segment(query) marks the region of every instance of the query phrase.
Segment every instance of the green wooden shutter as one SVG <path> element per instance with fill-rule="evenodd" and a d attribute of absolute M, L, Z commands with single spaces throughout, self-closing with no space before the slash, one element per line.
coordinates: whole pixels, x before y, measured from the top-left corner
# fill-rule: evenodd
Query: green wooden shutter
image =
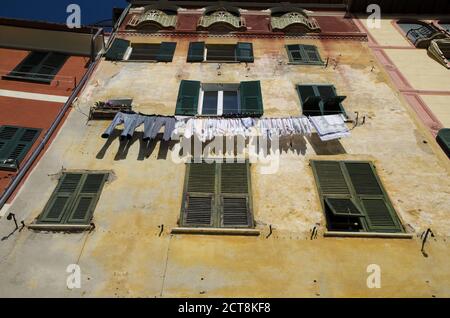
<path fill-rule="evenodd" d="M 38 223 L 63 223 L 69 211 L 75 197 L 80 184 L 82 180 L 83 174 L 79 173 L 66 173 L 61 177 L 60 181 L 38 220 Z"/>
<path fill-rule="evenodd" d="M 17 136 L 20 129 L 19 127 L 7 126 L 0 126 L 0 160 L 4 160 L 8 159 L 9 155 L 8 149 L 10 148 L 11 144 L 12 141 L 16 139 L 16 134 Z"/>
<path fill-rule="evenodd" d="M 248 163 L 221 163 L 220 182 L 220 193 L 221 211 L 221 220 L 220 225 L 223 227 L 251 227 L 253 223 L 250 210 L 249 193 L 249 181 L 248 183 L 249 174 Z"/>
<path fill-rule="evenodd" d="M 237 45 L 236 50 L 237 60 L 241 62 L 254 62 L 253 47 L 252 43 L 250 43 L 238 42 Z"/>
<path fill-rule="evenodd" d="M 159 53 L 157 57 L 157 60 L 161 62 L 172 62 L 174 53 L 176 48 L 177 43 L 175 42 L 162 42 L 160 46 Z"/>
<path fill-rule="evenodd" d="M 51 52 L 47 56 L 37 70 L 36 75 L 34 75 L 34 78 L 40 80 L 44 82 L 50 83 L 68 59 L 67 55 L 59 53 Z"/>
<path fill-rule="evenodd" d="M 204 62 L 204 58 L 205 42 L 190 42 L 189 47 L 188 53 L 187 62 Z"/>
<path fill-rule="evenodd" d="M 91 221 L 94 210 L 98 200 L 105 181 L 106 181 L 107 175 L 105 174 L 89 174 L 84 176 L 81 189 L 77 196 L 69 214 L 67 221 L 67 223 L 72 224 L 87 224 Z"/>
<path fill-rule="evenodd" d="M 286 45 L 286 49 L 288 54 L 289 60 L 292 63 L 301 62 L 303 58 L 302 55 L 300 47 L 300 45 L 292 44 L 294 45 Z"/>
<path fill-rule="evenodd" d="M 105 56 L 106 60 L 111 60 L 115 61 L 119 60 L 123 60 L 125 54 L 127 50 L 130 45 L 130 41 L 129 41 L 122 39 L 115 39 L 114 41 L 108 50 Z"/>
<path fill-rule="evenodd" d="M 17 169 L 19 164 L 24 158 L 32 146 L 38 136 L 40 132 L 40 129 L 31 128 L 27 128 L 7 126 L 2 126 L 0 132 L 0 161 L 8 160 L 8 162 L 0 163 L 0 168 L 13 169 Z"/>
<path fill-rule="evenodd" d="M 354 216 L 360 217 L 364 217 L 364 215 L 360 210 L 355 204 L 352 199 L 346 198 L 340 198 L 326 197 L 325 202 L 335 216 L 349 216 L 356 217 Z"/>
<path fill-rule="evenodd" d="M 450 128 L 444 128 L 440 130 L 439 131 L 436 138 L 436 139 L 438 143 L 442 148 L 447 155 L 448 156 L 450 157 Z"/>
<path fill-rule="evenodd" d="M 349 186 L 342 171 L 340 163 L 336 161 L 312 161 L 311 163 L 315 174 L 319 190 L 324 196 L 331 195 L 337 195 L 350 196 L 350 191 Z"/>
<path fill-rule="evenodd" d="M 296 87 L 302 106 L 302 114 L 305 116 L 318 116 L 322 115 L 321 105 L 322 100 L 320 96 L 317 92 L 316 86 L 312 85 L 297 85 Z"/>
<path fill-rule="evenodd" d="M 197 114 L 198 108 L 199 96 L 201 83 L 198 81 L 182 80 L 180 84 L 175 113 L 175 115 L 187 115 L 193 116 Z"/>
<path fill-rule="evenodd" d="M 402 231 L 400 223 L 392 206 L 379 181 L 371 164 L 363 162 L 346 162 L 345 166 L 347 170 L 355 192 L 359 199 L 366 215 L 366 219 L 369 231 L 380 232 L 398 232 Z"/>
<path fill-rule="evenodd" d="M 211 227 L 215 224 L 216 210 L 215 203 L 216 183 L 216 164 L 196 163 L 191 164 L 188 163 L 185 190 L 182 215 L 182 224 L 185 226 L 200 227 L 198 226 Z"/>
<path fill-rule="evenodd" d="M 246 81 L 240 83 L 240 91 L 241 113 L 245 115 L 254 116 L 263 116 L 263 102 L 262 98 L 260 81 Z"/>

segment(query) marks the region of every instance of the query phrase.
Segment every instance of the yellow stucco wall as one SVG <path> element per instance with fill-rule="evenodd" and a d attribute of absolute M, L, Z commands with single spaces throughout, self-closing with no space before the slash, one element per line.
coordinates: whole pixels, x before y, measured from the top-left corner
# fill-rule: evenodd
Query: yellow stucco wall
<path fill-rule="evenodd" d="M 420 97 L 424 100 L 427 105 L 436 116 L 437 116 L 444 127 L 450 127 L 450 96 L 428 95 L 421 95 Z"/>
<path fill-rule="evenodd" d="M 393 296 L 450 297 L 449 242 L 450 223 L 448 216 L 450 201 L 449 161 L 442 156 L 428 133 L 418 124 L 402 100 L 390 85 L 387 76 L 376 62 L 366 43 L 353 41 L 289 39 L 253 39 L 255 62 L 246 67 L 242 64 L 222 64 L 219 76 L 216 63 L 189 64 L 185 62 L 189 39 L 183 38 L 144 37 L 133 41 L 178 41 L 173 63 L 101 62 L 57 137 L 11 205 L 18 217 L 30 223 L 39 215 L 53 191 L 62 168 L 112 171 L 113 177 L 105 186 L 94 214 L 95 229 L 92 233 L 72 234 L 23 231 L 4 243 L 0 253 L 0 296 L 137 296 L 158 297 L 189 296 L 202 297 L 223 296 L 322 297 L 359 296 L 388 297 Z M 253 206 L 256 227 L 262 234 L 258 237 L 191 235 L 171 235 L 170 230 L 178 224 L 186 166 L 172 162 L 170 148 L 158 141 L 148 159 L 142 155 L 143 145 L 138 137 L 121 153 L 118 138 L 108 141 L 99 137 L 110 121 L 87 121 L 86 115 L 95 101 L 121 97 L 133 97 L 136 112 L 174 114 L 179 84 L 182 79 L 234 83 L 246 80 L 261 80 L 265 116 L 301 115 L 301 107 L 295 88 L 296 83 L 326 83 L 335 85 L 339 95 L 348 95 L 343 105 L 351 118 L 356 111 L 367 118 L 365 125 L 354 128 L 350 138 L 324 143 L 315 138 L 292 138 L 292 147 L 287 146 L 289 139 L 284 141 L 278 173 L 261 175 L 258 162 L 251 167 Z M 407 232 L 413 234 L 413 239 L 340 238 L 322 237 L 326 227 L 309 161 L 314 159 L 373 160 L 378 173 Z M 289 43 L 309 43 L 317 45 L 323 58 L 330 57 L 330 67 L 288 65 L 284 45 Z M 66 265 L 77 262 L 82 268 L 82 289 L 70 291 L 66 287 Z M 379 264 L 382 271 L 382 289 L 367 289 L 368 264 Z M 431 227 L 436 236 L 426 244 L 427 258 L 420 251 L 420 233 Z M 235 43 L 236 39 L 208 38 L 206 42 Z M 313 226 L 318 226 L 318 238 L 310 240 Z M 9 229 L 0 226 L 0 235 L 6 235 Z M 275 230 L 267 239 L 269 225 Z"/>

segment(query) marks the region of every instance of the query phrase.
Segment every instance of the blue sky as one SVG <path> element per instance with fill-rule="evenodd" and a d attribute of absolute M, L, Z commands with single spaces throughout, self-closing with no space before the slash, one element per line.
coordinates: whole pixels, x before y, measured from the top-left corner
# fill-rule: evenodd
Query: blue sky
<path fill-rule="evenodd" d="M 124 8 L 127 4 L 126 0 L 21 0 L 2 0 L 0 7 L 0 16 L 5 17 L 27 19 L 60 23 L 65 23 L 68 15 L 69 15 L 66 11 L 67 6 L 72 3 L 77 4 L 81 7 L 81 24 L 91 24 L 101 20 L 111 19 L 113 7 L 120 7 Z"/>

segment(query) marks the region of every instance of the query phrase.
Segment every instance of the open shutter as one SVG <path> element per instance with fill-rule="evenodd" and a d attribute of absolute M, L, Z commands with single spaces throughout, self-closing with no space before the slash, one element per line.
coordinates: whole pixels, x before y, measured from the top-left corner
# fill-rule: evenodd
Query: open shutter
<path fill-rule="evenodd" d="M 248 168 L 248 163 L 222 163 L 221 166 L 220 198 L 221 202 L 221 227 L 251 227 L 253 223 L 250 210 L 249 195 Z"/>
<path fill-rule="evenodd" d="M 339 162 L 337 161 L 313 161 L 311 162 L 317 181 L 319 190 L 323 196 L 334 195 L 350 196 L 351 195 L 349 187 L 347 182 L 345 178 Z"/>
<path fill-rule="evenodd" d="M 258 117 L 263 115 L 263 102 L 262 98 L 260 81 L 246 81 L 240 83 L 240 92 L 241 112 L 242 114 L 252 116 L 258 116 Z"/>
<path fill-rule="evenodd" d="M 79 173 L 68 173 L 63 175 L 60 181 L 40 217 L 38 220 L 39 223 L 60 223 L 64 222 L 65 218 L 76 195 L 77 190 L 81 181 L 82 181 L 83 174 Z"/>
<path fill-rule="evenodd" d="M 352 183 L 354 189 L 360 201 L 366 215 L 366 219 L 369 231 L 380 232 L 400 232 L 402 231 L 400 223 L 390 202 L 388 197 L 385 194 L 370 163 L 358 162 L 346 162 L 345 165 Z"/>
<path fill-rule="evenodd" d="M 83 184 L 80 191 L 75 200 L 75 204 L 73 205 L 70 213 L 67 220 L 67 223 L 72 224 L 87 224 L 91 221 L 94 210 L 98 200 L 105 181 L 107 176 L 106 174 L 87 174 L 83 180 Z"/>
<path fill-rule="evenodd" d="M 8 159 L 9 155 L 8 149 L 9 149 L 13 140 L 16 139 L 16 134 L 17 136 L 20 129 L 19 127 L 4 126 L 0 126 L 0 160 L 4 160 Z"/>
<path fill-rule="evenodd" d="M 162 42 L 160 46 L 159 51 L 157 58 L 158 61 L 163 62 L 172 62 L 177 43 L 175 42 Z"/>
<path fill-rule="evenodd" d="M 237 60 L 241 62 L 254 62 L 253 47 L 252 43 L 250 43 L 238 42 L 237 45 L 236 50 Z"/>
<path fill-rule="evenodd" d="M 122 39 L 115 39 L 111 46 L 107 51 L 105 56 L 106 60 L 123 60 L 125 54 L 127 50 L 130 45 L 130 41 Z"/>
<path fill-rule="evenodd" d="M 183 217 L 182 222 L 184 226 L 202 227 L 210 227 L 214 225 L 215 211 L 216 168 L 215 164 L 198 163 L 200 164 L 193 163 L 188 165 L 187 172 L 187 183 L 184 200 L 183 213 Z"/>
<path fill-rule="evenodd" d="M 450 128 L 444 128 L 440 130 L 439 131 L 436 138 L 436 139 L 438 143 L 442 148 L 447 155 L 448 156 L 450 157 Z"/>
<path fill-rule="evenodd" d="M 320 106 L 322 99 L 316 91 L 315 86 L 309 85 L 297 85 L 297 91 L 299 95 L 301 102 L 302 110 L 302 114 L 306 116 L 319 116 L 322 114 Z"/>
<path fill-rule="evenodd" d="M 200 87 L 200 82 L 196 81 L 182 80 L 180 84 L 175 113 L 175 115 L 184 115 L 193 116 L 197 114 L 199 97 Z"/>
<path fill-rule="evenodd" d="M 338 198 L 326 197 L 325 202 L 329 208 L 335 216 L 339 216 L 364 217 L 364 215 L 360 210 L 355 204 L 352 199 L 346 198 Z"/>
<path fill-rule="evenodd" d="M 204 60 L 205 42 L 190 42 L 189 47 L 188 53 L 187 62 L 203 62 Z"/>
<path fill-rule="evenodd" d="M 3 126 L 0 131 L 0 167 L 12 169 L 17 169 L 20 162 L 22 161 L 40 133 L 40 129 Z"/>

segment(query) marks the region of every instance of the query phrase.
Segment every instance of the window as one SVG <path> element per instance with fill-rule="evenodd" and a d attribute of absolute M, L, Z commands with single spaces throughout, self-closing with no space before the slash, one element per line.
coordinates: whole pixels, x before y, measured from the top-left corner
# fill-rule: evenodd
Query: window
<path fill-rule="evenodd" d="M 252 81 L 242 82 L 238 84 L 226 84 L 222 83 L 216 84 L 203 83 L 196 81 L 182 80 L 180 86 L 175 114 L 178 115 L 188 115 L 192 116 L 199 115 L 212 115 L 216 116 L 229 115 L 254 116 L 262 116 L 263 112 L 263 106 L 260 81 Z"/>
<path fill-rule="evenodd" d="M 190 42 L 187 61 L 190 62 L 202 62 L 206 61 L 217 62 L 254 62 L 253 49 L 252 43 L 246 43 L 240 42 L 236 44 L 205 44 L 205 42 Z"/>
<path fill-rule="evenodd" d="M 132 43 L 129 41 L 121 39 L 115 39 L 113 43 L 106 53 L 105 57 L 107 60 L 122 61 L 120 60 L 141 61 L 172 62 L 177 42 L 148 43 Z"/>
<path fill-rule="evenodd" d="M 200 96 L 200 100 L 199 105 L 198 114 L 205 115 L 217 115 L 236 114 L 240 113 L 239 86 L 239 84 L 203 84 L 201 89 Z"/>
<path fill-rule="evenodd" d="M 297 85 L 297 89 L 301 102 L 303 111 L 303 115 L 308 116 L 317 116 L 339 114 L 341 113 L 345 115 L 345 111 L 341 103 L 345 100 L 346 96 L 337 96 L 336 93 L 335 87 L 331 85 Z"/>
<path fill-rule="evenodd" d="M 322 60 L 316 47 L 312 45 L 287 45 L 286 47 L 288 54 L 290 63 L 302 64 L 321 65 L 324 64 Z"/>
<path fill-rule="evenodd" d="M 68 56 L 64 54 L 52 52 L 39 52 L 35 51 L 30 53 L 20 64 L 15 67 L 15 69 L 2 78 L 35 82 L 50 84 L 56 75 L 67 60 Z"/>
<path fill-rule="evenodd" d="M 328 230 L 334 231 L 393 232 L 404 232 L 393 207 L 377 175 L 374 167 L 370 162 L 348 161 L 311 161 L 312 167 L 319 193 L 321 201 L 326 217 Z"/>
<path fill-rule="evenodd" d="M 24 158 L 40 133 L 40 129 L 9 126 L 0 126 L 0 169 L 13 170 L 17 170 L 20 163 Z"/>
<path fill-rule="evenodd" d="M 439 38 L 444 38 L 446 34 L 440 33 L 438 29 L 431 25 L 420 21 L 416 21 L 412 20 L 413 21 L 398 21 L 397 23 L 404 33 L 410 42 L 418 48 L 428 48 L 431 40 Z"/>
<path fill-rule="evenodd" d="M 57 186 L 51 197 L 37 221 L 38 224 L 68 224 L 81 225 L 90 223 L 98 200 L 104 184 L 107 178 L 108 174 L 102 173 L 63 173 Z"/>
<path fill-rule="evenodd" d="M 181 225 L 188 227 L 245 228 L 253 227 L 253 219 L 251 210 L 251 206 L 249 162 L 241 163 L 192 163 L 187 165 L 185 185 L 183 201 L 181 212 Z"/>

